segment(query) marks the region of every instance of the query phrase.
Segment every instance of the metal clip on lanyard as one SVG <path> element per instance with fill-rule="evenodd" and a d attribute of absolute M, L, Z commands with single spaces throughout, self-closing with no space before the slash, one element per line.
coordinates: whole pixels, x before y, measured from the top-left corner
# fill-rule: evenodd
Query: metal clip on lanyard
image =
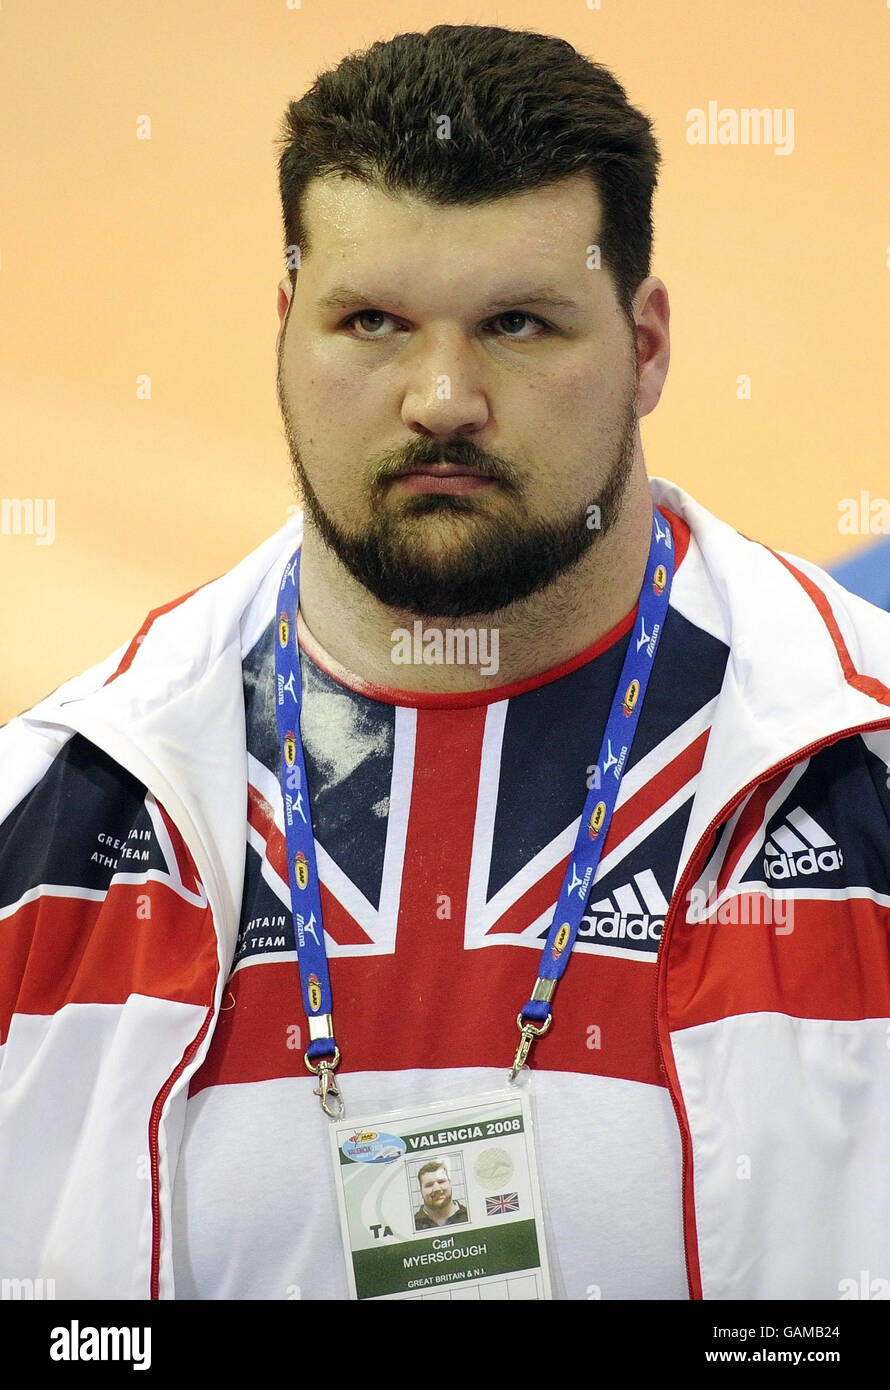
<path fill-rule="evenodd" d="M 336 1047 L 332 1058 L 320 1060 L 314 1067 L 307 1054 L 304 1059 L 309 1070 L 320 1076 L 320 1084 L 312 1093 L 320 1097 L 322 1110 L 332 1118 L 341 1118 L 345 1109 L 334 1072 L 340 1060 L 340 1049 Z M 336 1104 L 331 1105 L 332 1098 Z"/>
<path fill-rule="evenodd" d="M 516 1017 L 521 1037 L 508 1078 L 511 1082 L 526 1065 L 533 1043 L 550 1029 L 553 1017 L 551 1005 L 555 989 L 568 964 L 607 836 L 621 781 L 628 762 L 646 692 L 656 650 L 667 613 L 674 568 L 674 554 L 670 527 L 653 507 L 653 528 L 646 570 L 638 602 L 638 610 L 595 768 L 598 774 L 585 802 L 573 852 L 542 953 L 538 976 L 531 997 Z"/>
<path fill-rule="evenodd" d="M 567 966 L 606 837 L 645 696 L 654 656 L 667 612 L 674 565 L 672 538 L 668 524 L 653 508 L 653 530 L 645 576 L 639 598 L 637 618 L 618 683 L 597 764 L 605 780 L 602 788 L 591 788 L 543 952 L 532 996 L 517 1016 L 521 1038 L 509 1076 L 511 1082 L 525 1066 L 533 1042 L 548 1031 L 552 1022 L 551 1002 L 557 984 Z M 299 607 L 299 547 L 286 567 L 279 590 L 276 653 L 276 712 L 281 754 L 280 767 L 291 898 L 300 982 L 310 1039 L 304 1054 L 307 1068 L 320 1079 L 315 1092 L 326 1115 L 338 1119 L 346 1112 L 335 1074 L 341 1055 L 333 1034 L 331 989 L 324 937 L 319 883 L 300 724 L 302 692 L 296 617 Z"/>

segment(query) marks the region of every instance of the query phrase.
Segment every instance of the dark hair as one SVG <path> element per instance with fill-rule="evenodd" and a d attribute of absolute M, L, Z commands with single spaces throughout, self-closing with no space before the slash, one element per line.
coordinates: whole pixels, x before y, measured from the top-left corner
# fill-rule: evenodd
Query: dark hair
<path fill-rule="evenodd" d="M 448 1170 L 443 1160 L 433 1160 L 424 1164 L 418 1171 L 416 1175 L 422 1190 L 422 1177 L 429 1172 L 443 1170 L 448 1174 Z"/>
<path fill-rule="evenodd" d="M 557 37 L 490 26 L 439 24 L 425 33 L 404 33 L 345 57 L 335 68 L 321 74 L 302 99 L 289 103 L 283 119 L 278 166 L 286 248 L 299 247 L 301 258 L 310 252 L 302 214 L 302 196 L 312 178 L 339 171 L 394 192 L 406 191 L 440 205 L 485 203 L 499 196 L 546 185 L 586 169 L 594 180 L 603 208 L 599 240 L 602 265 L 611 272 L 622 309 L 629 318 L 633 293 L 649 272 L 653 234 L 651 207 L 661 157 L 648 117 L 628 103 L 625 91 L 608 69 L 579 54 L 568 42 Z M 437 138 L 437 120 L 445 114 L 451 122 L 450 139 Z"/>

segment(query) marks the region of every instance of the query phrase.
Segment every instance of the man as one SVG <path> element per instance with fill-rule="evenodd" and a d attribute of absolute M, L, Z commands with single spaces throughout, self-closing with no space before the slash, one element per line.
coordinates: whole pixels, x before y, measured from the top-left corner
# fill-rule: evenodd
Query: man
<path fill-rule="evenodd" d="M 132 642 L 0 730 L 0 915 L 4 928 L 0 1007 L 0 1274 L 54 1277 L 58 1297 L 345 1299 L 327 1115 L 378 1116 L 501 1089 L 521 1037 L 531 1051 L 514 1084 L 533 1084 L 535 1145 L 555 1298 L 838 1298 L 861 1273 L 890 1274 L 890 1187 L 885 1180 L 890 1104 L 890 863 L 890 619 L 807 562 L 745 538 L 671 482 L 646 476 L 638 420 L 657 406 L 669 364 L 668 291 L 648 267 L 658 151 L 649 124 L 610 75 L 556 38 L 478 26 L 439 26 L 351 55 L 289 108 L 279 169 L 290 271 L 279 287 L 279 392 L 289 449 L 306 508 L 227 574 L 151 614 Z"/>
<path fill-rule="evenodd" d="M 417 1176 L 423 1202 L 414 1215 L 415 1230 L 420 1231 L 446 1225 L 458 1224 L 469 1220 L 466 1207 L 454 1199 L 448 1170 L 440 1160 L 432 1160 L 420 1167 Z"/>

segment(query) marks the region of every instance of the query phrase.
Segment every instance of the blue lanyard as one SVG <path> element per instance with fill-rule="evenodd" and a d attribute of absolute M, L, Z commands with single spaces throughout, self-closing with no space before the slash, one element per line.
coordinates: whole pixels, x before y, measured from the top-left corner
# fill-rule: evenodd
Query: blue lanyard
<path fill-rule="evenodd" d="M 547 1031 L 552 1021 L 551 1003 L 556 986 L 565 971 L 578 933 L 588 896 L 601 857 L 641 713 L 655 655 L 668 610 L 674 567 L 674 553 L 670 528 L 653 507 L 653 524 L 649 555 L 639 599 L 637 616 L 617 685 L 595 769 L 596 775 L 587 797 L 572 854 L 542 954 L 534 990 L 516 1018 L 521 1038 L 510 1074 L 512 1080 L 524 1065 L 533 1041 Z"/>
<path fill-rule="evenodd" d="M 670 528 L 653 508 L 652 539 L 636 619 L 610 711 L 592 785 L 581 818 L 576 841 L 541 958 L 534 990 L 516 1019 L 522 1037 L 510 1075 L 511 1079 L 523 1067 L 533 1040 L 546 1032 L 552 1022 L 551 1001 L 557 984 L 568 964 L 606 838 L 641 712 L 656 651 L 667 613 L 674 568 L 674 555 Z M 326 1113 L 338 1118 L 343 1105 L 333 1074 L 341 1058 L 332 1026 L 332 995 L 322 919 L 319 881 L 301 731 L 302 687 L 296 623 L 299 601 L 299 569 L 301 554 L 299 547 L 288 563 L 279 588 L 276 651 L 277 720 L 281 758 L 280 767 L 291 900 L 301 992 L 310 1031 L 304 1059 L 309 1070 L 321 1076 L 318 1093 Z"/>

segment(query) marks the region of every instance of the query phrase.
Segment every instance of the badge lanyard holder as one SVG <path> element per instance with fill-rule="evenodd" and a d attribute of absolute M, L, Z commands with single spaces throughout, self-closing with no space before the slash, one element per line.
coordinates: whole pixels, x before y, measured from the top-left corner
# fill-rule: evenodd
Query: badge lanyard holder
<path fill-rule="evenodd" d="M 552 1026 L 552 998 L 570 958 L 606 838 L 641 712 L 656 651 L 667 613 L 674 569 L 674 554 L 670 527 L 654 508 L 649 554 L 636 617 L 596 765 L 597 775 L 587 797 L 573 851 L 543 951 L 533 992 L 516 1017 L 521 1038 L 508 1077 L 512 1082 L 526 1066 L 531 1047 Z M 326 1115 L 340 1120 L 345 1111 L 335 1072 L 341 1057 L 333 1032 L 332 997 L 323 926 L 319 882 L 300 723 L 302 692 L 296 619 L 299 601 L 299 569 L 301 554 L 299 547 L 288 563 L 279 588 L 276 651 L 277 722 L 280 746 L 280 767 L 291 900 L 301 993 L 310 1033 L 304 1063 L 319 1079 L 317 1094 Z"/>

